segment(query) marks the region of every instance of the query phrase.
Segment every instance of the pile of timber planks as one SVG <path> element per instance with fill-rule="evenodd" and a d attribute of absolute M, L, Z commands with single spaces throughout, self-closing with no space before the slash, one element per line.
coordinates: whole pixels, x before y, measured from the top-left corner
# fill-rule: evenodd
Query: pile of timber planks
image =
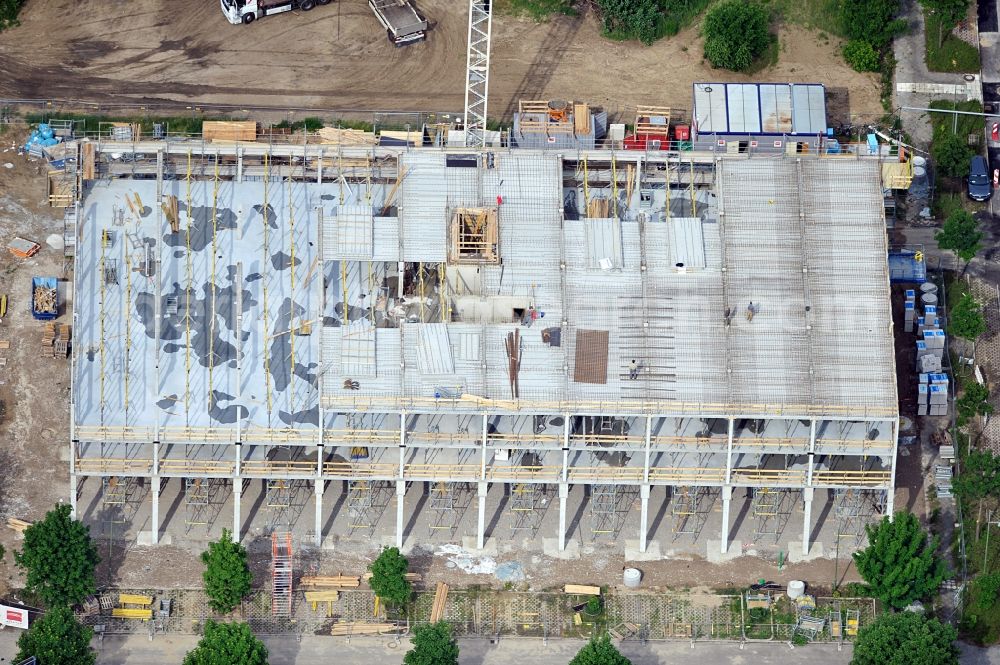
<path fill-rule="evenodd" d="M 564 586 L 564 594 L 583 595 L 601 596 L 601 591 L 600 587 L 596 586 L 582 585 L 568 584 Z"/>
<path fill-rule="evenodd" d="M 317 133 L 319 135 L 322 144 L 345 145 L 377 145 L 377 139 L 374 133 L 351 129 L 329 128 L 325 127 L 319 129 Z"/>
<path fill-rule="evenodd" d="M 408 572 L 403 576 L 406 580 L 412 583 L 417 583 L 421 582 L 422 578 L 420 574 L 413 572 Z M 365 572 L 362 578 L 367 583 L 372 577 L 372 572 Z"/>
<path fill-rule="evenodd" d="M 167 195 L 161 203 L 161 208 L 170 226 L 172 234 L 180 232 L 180 222 L 178 208 L 178 198 L 173 195 Z"/>
<path fill-rule="evenodd" d="M 28 527 L 32 526 L 32 523 L 27 521 L 16 518 L 10 517 L 7 520 L 7 527 L 20 533 L 24 533 L 24 532 Z"/>
<path fill-rule="evenodd" d="M 236 141 L 255 141 L 257 137 L 257 123 L 254 121 L 204 121 L 202 128 L 203 137 L 205 140 Z"/>
<path fill-rule="evenodd" d="M 390 623 L 372 623 L 350 622 L 339 622 L 332 626 L 330 634 L 334 636 L 376 635 L 387 634 L 397 631 L 397 625 Z"/>
<path fill-rule="evenodd" d="M 335 575 L 337 576 L 303 576 L 300 581 L 299 586 L 318 589 L 356 588 L 360 586 L 360 578 L 356 576 Z"/>
<path fill-rule="evenodd" d="M 448 585 L 442 582 L 438 582 L 436 589 L 430 617 L 430 623 L 436 623 L 444 619 L 447 599 L 449 589 Z"/>

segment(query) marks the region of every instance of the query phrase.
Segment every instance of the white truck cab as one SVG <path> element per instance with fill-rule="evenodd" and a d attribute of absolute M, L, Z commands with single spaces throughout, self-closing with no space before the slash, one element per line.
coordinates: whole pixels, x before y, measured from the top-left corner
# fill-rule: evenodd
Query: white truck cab
<path fill-rule="evenodd" d="M 258 18 L 297 9 L 303 11 L 311 10 L 314 6 L 330 4 L 331 0 L 220 0 L 222 10 L 228 21 L 233 24 L 249 24 Z"/>

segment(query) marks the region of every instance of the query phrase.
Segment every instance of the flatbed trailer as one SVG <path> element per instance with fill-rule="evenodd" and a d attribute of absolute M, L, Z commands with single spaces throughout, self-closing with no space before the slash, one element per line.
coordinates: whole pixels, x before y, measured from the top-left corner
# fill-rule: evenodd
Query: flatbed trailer
<path fill-rule="evenodd" d="M 369 5 L 376 17 L 386 30 L 388 38 L 395 46 L 401 46 L 409 44 L 425 39 L 428 22 L 418 11 L 410 0 L 369 0 Z"/>

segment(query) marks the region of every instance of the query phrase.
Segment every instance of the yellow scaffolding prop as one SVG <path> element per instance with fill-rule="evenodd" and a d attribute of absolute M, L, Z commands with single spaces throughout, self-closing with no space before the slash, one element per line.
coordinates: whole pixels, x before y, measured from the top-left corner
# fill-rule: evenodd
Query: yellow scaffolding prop
<path fill-rule="evenodd" d="M 264 240 L 263 247 L 264 255 L 262 265 L 266 273 L 266 266 L 269 260 L 269 191 L 270 171 L 269 152 L 264 152 L 263 219 Z M 266 341 L 263 345 L 264 377 L 266 389 L 266 402 L 269 418 L 272 411 L 272 391 L 270 371 L 270 361 L 269 346 Z M 269 334 L 269 317 L 267 288 L 268 280 L 266 276 L 261 280 L 262 288 L 262 298 L 263 322 L 265 337 Z"/>
<path fill-rule="evenodd" d="M 185 289 L 185 341 L 186 345 L 185 356 L 185 412 L 186 424 L 190 426 L 190 381 L 191 361 L 190 296 L 193 285 L 193 272 L 191 242 L 191 229 L 193 213 L 191 190 L 192 170 L 192 153 L 190 149 L 187 154 L 186 199 L 188 222 L 185 235 L 186 251 L 186 273 L 187 279 Z"/>

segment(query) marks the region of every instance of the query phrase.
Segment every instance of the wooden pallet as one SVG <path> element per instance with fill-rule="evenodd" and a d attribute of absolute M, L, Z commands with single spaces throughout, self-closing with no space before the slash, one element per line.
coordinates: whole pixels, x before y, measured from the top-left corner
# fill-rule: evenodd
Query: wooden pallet
<path fill-rule="evenodd" d="M 444 619 L 447 599 L 449 589 L 448 585 L 442 582 L 438 582 L 431 611 L 430 618 L 430 623 L 436 623 Z"/>

